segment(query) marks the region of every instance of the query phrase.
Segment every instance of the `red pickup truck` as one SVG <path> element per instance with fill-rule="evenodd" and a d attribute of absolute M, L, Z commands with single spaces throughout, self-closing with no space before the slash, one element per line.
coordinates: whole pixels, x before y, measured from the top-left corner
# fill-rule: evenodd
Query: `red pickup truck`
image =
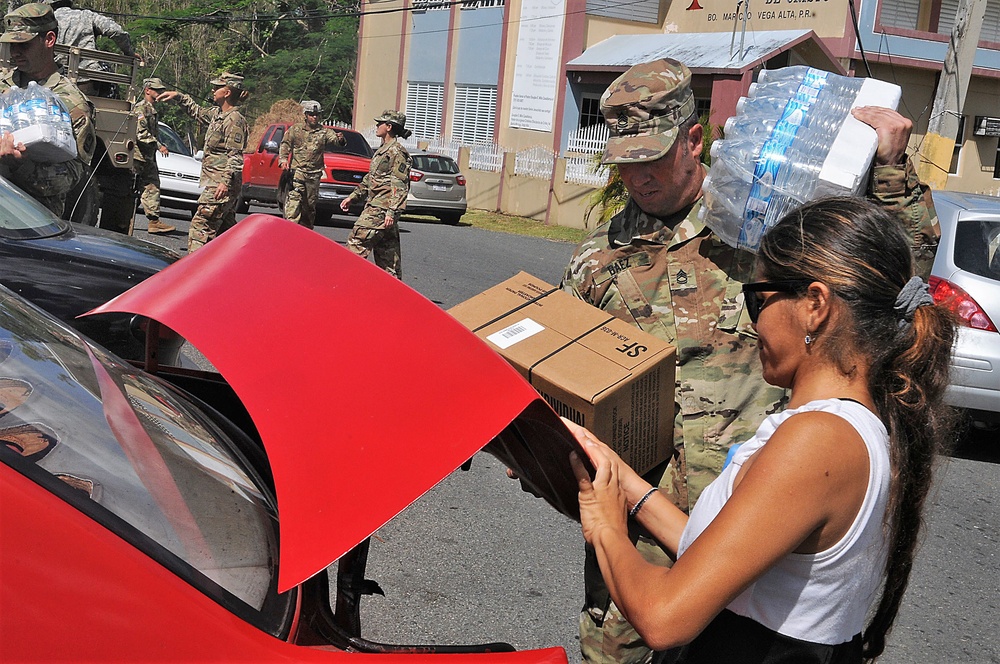
<path fill-rule="evenodd" d="M 333 214 L 341 214 L 340 204 L 357 186 L 368 171 L 373 151 L 364 137 L 356 131 L 339 127 L 332 127 L 344 135 L 348 143 L 326 152 L 324 171 L 320 184 L 317 206 L 317 222 L 327 222 Z M 244 155 L 242 188 L 236 208 L 242 213 L 248 212 L 251 201 L 267 204 L 276 204 L 282 211 L 290 184 L 287 174 L 278 167 L 278 156 L 280 143 L 290 124 L 272 124 L 265 130 L 255 152 Z M 363 201 L 352 206 L 351 214 L 359 214 L 363 207 Z"/>

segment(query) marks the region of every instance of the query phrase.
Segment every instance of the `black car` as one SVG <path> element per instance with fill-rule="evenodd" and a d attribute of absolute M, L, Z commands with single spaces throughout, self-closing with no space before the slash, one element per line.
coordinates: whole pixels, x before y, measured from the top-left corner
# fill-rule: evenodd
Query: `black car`
<path fill-rule="evenodd" d="M 179 254 L 163 247 L 124 235 L 60 219 L 5 179 L 0 176 L 0 283 L 42 308 L 125 359 L 144 360 L 145 319 L 125 314 L 114 314 L 88 319 L 76 319 L 82 314 L 115 297 L 178 259 Z M 158 362 L 175 364 L 183 339 L 165 329 L 161 334 Z"/>

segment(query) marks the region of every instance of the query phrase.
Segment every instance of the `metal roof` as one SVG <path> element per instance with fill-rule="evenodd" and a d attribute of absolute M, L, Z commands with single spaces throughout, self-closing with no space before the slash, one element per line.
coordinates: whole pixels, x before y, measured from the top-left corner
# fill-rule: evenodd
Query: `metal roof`
<path fill-rule="evenodd" d="M 626 34 L 616 35 L 588 48 L 580 55 L 567 63 L 567 71 L 624 71 L 633 65 L 667 57 L 683 62 L 694 73 L 733 73 L 745 71 L 787 50 L 799 47 L 809 64 L 843 74 L 843 69 L 822 42 L 812 30 L 793 30 L 747 31 L 741 34 L 737 29 L 735 34 L 731 32 L 656 34 Z"/>

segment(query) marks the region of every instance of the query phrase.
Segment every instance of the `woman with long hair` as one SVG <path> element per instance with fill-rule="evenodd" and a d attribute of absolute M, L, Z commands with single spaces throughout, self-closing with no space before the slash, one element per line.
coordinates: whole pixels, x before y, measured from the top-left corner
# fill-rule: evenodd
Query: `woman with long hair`
<path fill-rule="evenodd" d="M 586 541 L 594 547 L 613 600 L 663 662 L 870 662 L 882 653 L 908 581 L 935 455 L 949 430 L 950 411 L 942 402 L 955 328 L 951 313 L 934 305 L 924 282 L 914 275 L 908 236 L 899 221 L 872 204 L 858 198 L 829 198 L 813 202 L 786 216 L 765 235 L 759 252 L 756 282 L 744 285 L 745 305 L 758 333 L 763 375 L 768 382 L 791 390 L 787 409 L 764 420 L 754 437 L 742 445 L 720 477 L 706 489 L 689 518 L 584 429 L 569 424 L 597 470 L 592 481 L 578 459 L 573 459 L 580 486 L 581 523 Z M 670 569 L 647 564 L 629 541 L 628 522 L 631 518 L 678 556 Z"/>

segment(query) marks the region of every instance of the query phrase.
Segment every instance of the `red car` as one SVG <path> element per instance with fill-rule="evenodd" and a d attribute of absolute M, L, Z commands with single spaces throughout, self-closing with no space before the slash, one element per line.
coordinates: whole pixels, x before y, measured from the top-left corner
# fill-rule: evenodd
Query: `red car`
<path fill-rule="evenodd" d="M 0 286 L 0 642 L 5 660 L 326 661 L 378 652 L 395 661 L 421 662 L 439 652 L 471 662 L 566 663 L 562 648 L 517 652 L 503 644 L 426 647 L 375 644 L 362 638 L 359 618 L 369 535 L 485 445 L 554 506 L 574 517 L 576 487 L 565 460 L 575 444 L 552 411 L 514 370 L 437 306 L 332 241 L 274 217 L 256 215 L 97 311 L 133 310 L 178 330 L 208 357 L 220 374 L 160 367 L 155 376 L 116 358 Z M 384 417 L 379 399 L 350 399 L 377 387 L 385 373 L 370 370 L 371 355 L 357 352 L 358 341 L 379 337 L 379 360 L 394 368 L 394 417 Z M 339 558 L 335 596 L 331 598 L 327 566 Z M 302 339 L 322 328 L 322 352 Z M 329 403 L 353 402 L 331 418 Z M 282 353 L 255 352 L 278 342 Z M 376 459 L 377 482 L 366 471 Z M 372 301 L 393 303 L 391 307 L 365 306 Z"/>
<path fill-rule="evenodd" d="M 320 182 L 317 206 L 317 222 L 327 223 L 333 214 L 340 214 L 340 202 L 350 195 L 368 172 L 373 151 L 362 134 L 346 128 L 332 127 L 343 134 L 348 143 L 344 146 L 338 146 L 324 154 L 324 172 Z M 266 129 L 255 151 L 244 156 L 243 183 L 236 209 L 242 213 L 248 212 L 250 203 L 254 201 L 266 204 L 276 204 L 283 214 L 284 201 L 291 186 L 287 171 L 280 170 L 278 163 L 280 143 L 290 124 L 273 124 Z M 360 201 L 351 212 L 358 215 L 364 205 Z"/>

